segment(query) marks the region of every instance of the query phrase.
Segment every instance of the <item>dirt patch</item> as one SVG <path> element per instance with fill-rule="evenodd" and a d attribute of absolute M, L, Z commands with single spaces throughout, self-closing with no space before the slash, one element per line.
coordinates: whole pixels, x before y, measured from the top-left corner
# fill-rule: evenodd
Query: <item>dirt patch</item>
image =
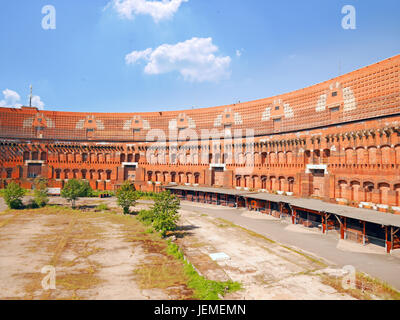
<path fill-rule="evenodd" d="M 255 299 L 259 300 L 288 299 L 309 299 L 314 300 L 331 299 L 353 299 L 350 295 L 340 292 L 329 285 L 323 283 L 320 276 L 314 273 L 325 265 L 314 258 L 310 259 L 306 255 L 282 246 L 275 242 L 253 234 L 231 224 L 231 223 L 196 212 L 181 210 L 182 220 L 182 226 L 192 226 L 190 235 L 178 239 L 179 244 L 184 248 L 185 254 L 201 273 L 214 280 L 222 281 L 231 280 L 241 282 L 244 290 L 227 295 L 226 299 Z M 230 259 L 218 261 L 213 261 L 209 254 L 224 252 Z"/>
<path fill-rule="evenodd" d="M 48 207 L 43 209 L 15 211 L 0 218 L 10 220 L 0 228 L 0 284 L 2 288 L 0 299 L 122 299 L 126 300 L 161 299 L 187 299 L 192 297 L 184 281 L 178 282 L 171 281 L 150 286 L 141 277 L 144 264 L 148 262 L 161 265 L 173 265 L 177 260 L 165 253 L 166 244 L 158 235 L 147 234 L 143 226 L 132 217 L 108 213 L 79 212 L 59 207 Z M 56 290 L 43 290 L 42 281 L 46 275 L 40 272 L 44 266 L 54 266 L 56 273 Z M 164 270 L 164 274 L 173 271 L 171 278 L 182 276 L 178 267 L 170 270 Z"/>

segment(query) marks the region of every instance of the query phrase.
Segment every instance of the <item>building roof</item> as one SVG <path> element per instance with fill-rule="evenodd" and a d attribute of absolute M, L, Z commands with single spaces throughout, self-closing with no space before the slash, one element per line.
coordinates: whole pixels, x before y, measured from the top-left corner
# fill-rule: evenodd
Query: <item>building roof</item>
<path fill-rule="evenodd" d="M 243 196 L 251 194 L 256 194 L 249 191 L 244 191 L 233 189 L 220 188 L 204 187 L 184 186 L 167 186 L 166 189 L 178 190 L 189 191 L 203 192 L 221 194 L 231 195 L 238 196 Z"/>
<path fill-rule="evenodd" d="M 246 198 L 269 201 L 279 203 L 286 203 L 300 209 L 306 209 L 318 212 L 323 212 L 335 214 L 340 216 L 374 223 L 380 225 L 400 227 L 400 215 L 396 215 L 363 208 L 358 208 L 342 205 L 330 203 L 315 199 L 302 198 L 298 198 L 290 196 L 279 195 L 268 193 L 262 193 L 230 189 L 206 187 L 184 186 L 167 186 L 166 189 L 203 192 L 238 196 L 242 196 Z"/>
<path fill-rule="evenodd" d="M 365 221 L 381 225 L 389 226 L 400 227 L 400 216 L 388 213 L 381 212 L 374 210 L 359 208 L 325 202 L 320 200 L 314 199 L 298 198 L 280 195 L 265 193 L 260 193 L 253 195 L 247 195 L 248 198 L 278 202 L 287 203 L 298 208 L 308 209 L 313 211 L 331 213 L 344 217 Z"/>
<path fill-rule="evenodd" d="M 254 129 L 255 136 L 273 135 L 332 126 L 350 121 L 354 122 L 384 116 L 400 114 L 399 98 L 400 92 L 400 55 L 396 56 L 363 68 L 306 88 L 268 98 L 230 105 L 181 111 L 128 113 L 102 113 L 45 111 L 34 108 L 0 108 L 0 138 L 82 141 L 123 142 L 145 142 L 149 129 L 162 129 L 167 134 L 175 130 L 188 128 L 199 132 L 203 129 L 219 129 L 222 134 L 225 125 L 232 126 L 232 129 Z M 340 115 L 336 120 L 331 118 L 330 109 L 331 103 L 344 105 Z M 276 129 L 273 119 L 281 118 L 280 127 Z M 333 92 L 338 99 L 331 102 Z M 37 132 L 40 127 L 40 136 Z M 111 111 L 115 106 L 110 106 Z"/>

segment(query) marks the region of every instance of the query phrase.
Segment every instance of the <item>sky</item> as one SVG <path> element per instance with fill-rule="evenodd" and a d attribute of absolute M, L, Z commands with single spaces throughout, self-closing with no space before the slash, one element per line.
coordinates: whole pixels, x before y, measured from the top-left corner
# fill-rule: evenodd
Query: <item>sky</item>
<path fill-rule="evenodd" d="M 0 107 L 16 107 L 29 104 L 29 85 L 33 86 L 33 105 L 45 110 L 99 112 L 138 112 L 179 110 L 224 105 L 270 97 L 312 85 L 390 57 L 400 53 L 400 1 L 396 0 L 333 0 L 281 1 L 259 0 L 92 0 L 88 1 L 70 0 L 1 0 L 0 8 Z M 355 10 L 355 29 L 343 29 L 342 22 L 349 12 L 341 13 L 344 5 L 352 5 Z"/>

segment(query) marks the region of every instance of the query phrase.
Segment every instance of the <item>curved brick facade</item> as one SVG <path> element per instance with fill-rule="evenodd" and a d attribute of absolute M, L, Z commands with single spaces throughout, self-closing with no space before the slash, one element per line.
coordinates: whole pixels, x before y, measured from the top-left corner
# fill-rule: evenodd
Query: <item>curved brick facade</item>
<path fill-rule="evenodd" d="M 35 175 L 48 176 L 52 185 L 61 187 L 66 179 L 75 178 L 88 179 L 93 188 L 112 190 L 127 179 L 134 181 L 138 188 L 151 189 L 170 183 L 255 189 L 282 192 L 304 197 L 315 196 L 331 202 L 344 198 L 353 203 L 368 202 L 400 208 L 400 55 L 389 59 L 336 78 L 307 88 L 270 98 L 233 105 L 185 111 L 121 114 L 57 112 L 26 108 L 16 109 L 0 108 L 0 145 L 1 185 L 7 184 L 12 178 L 29 188 Z M 154 151 L 154 143 L 147 142 L 149 134 L 164 132 L 168 141 L 162 148 Z M 238 129 L 253 129 L 255 134 L 253 139 L 229 140 Z M 220 145 L 215 141 L 201 139 L 204 129 L 218 133 Z M 188 133 L 197 136 L 200 140 L 185 141 Z M 180 137 L 175 145 L 175 136 Z M 233 157 L 229 156 L 235 150 Z"/>

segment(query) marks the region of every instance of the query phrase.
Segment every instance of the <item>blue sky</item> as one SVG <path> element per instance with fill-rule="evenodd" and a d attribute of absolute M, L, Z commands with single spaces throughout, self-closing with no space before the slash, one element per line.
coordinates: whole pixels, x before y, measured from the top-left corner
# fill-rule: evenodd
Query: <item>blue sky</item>
<path fill-rule="evenodd" d="M 222 105 L 268 97 L 302 88 L 335 77 L 340 73 L 345 73 L 400 53 L 400 0 L 363 1 L 309 0 L 305 1 L 283 0 L 278 1 L 256 0 L 190 0 L 186 1 L 174 0 L 178 7 L 163 16 L 167 9 L 147 10 L 145 0 L 119 0 L 119 8 L 110 0 L 79 1 L 75 0 L 2 0 L 0 7 L 0 36 L 1 40 L 0 61 L 0 106 L 15 104 L 26 104 L 31 83 L 37 103 L 42 104 L 46 110 L 101 112 L 137 112 L 186 109 Z M 344 30 L 341 25 L 343 5 L 352 4 L 356 10 L 356 30 Z M 46 5 L 53 5 L 56 10 L 56 30 L 42 29 L 42 8 Z"/>

